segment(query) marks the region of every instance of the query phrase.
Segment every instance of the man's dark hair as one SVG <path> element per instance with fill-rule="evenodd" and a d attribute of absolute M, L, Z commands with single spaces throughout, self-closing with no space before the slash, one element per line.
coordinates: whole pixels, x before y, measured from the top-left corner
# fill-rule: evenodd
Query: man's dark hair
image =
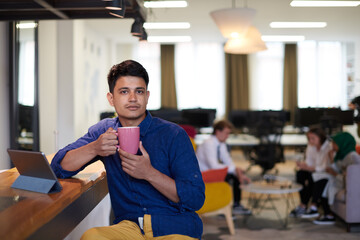
<path fill-rule="evenodd" d="M 221 120 L 217 122 L 213 125 L 213 133 L 211 134 L 215 135 L 216 131 L 223 131 L 225 127 L 226 128 L 233 129 L 233 124 L 230 122 L 226 120 Z"/>
<path fill-rule="evenodd" d="M 116 82 L 120 77 L 127 76 L 133 76 L 142 78 L 145 82 L 146 84 L 146 88 L 148 87 L 149 79 L 148 74 L 145 68 L 139 63 L 133 60 L 127 60 L 113 66 L 112 67 L 109 72 L 107 78 L 108 80 L 109 90 L 112 94 L 113 93 Z"/>

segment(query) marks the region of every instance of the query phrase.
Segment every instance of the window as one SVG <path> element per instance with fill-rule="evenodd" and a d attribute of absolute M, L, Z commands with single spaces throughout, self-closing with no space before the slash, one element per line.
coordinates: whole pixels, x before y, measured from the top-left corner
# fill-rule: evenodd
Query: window
<path fill-rule="evenodd" d="M 161 80 L 160 47 L 160 43 L 154 43 L 140 42 L 135 48 L 134 60 L 140 62 L 147 71 L 149 76 L 149 84 L 148 88 L 150 92 L 150 96 L 148 104 L 146 109 L 159 109 L 161 105 Z"/>
<path fill-rule="evenodd" d="M 339 107 L 346 108 L 346 84 L 345 63 L 343 55 L 342 46 L 341 42 L 324 42 L 306 41 L 298 44 L 298 105 L 300 108 L 313 107 Z"/>
<path fill-rule="evenodd" d="M 177 103 L 179 109 L 198 108 L 215 108 L 217 111 L 217 116 L 220 117 L 225 114 L 225 84 L 224 61 L 224 53 L 222 44 L 216 43 L 178 43 L 175 48 L 175 77 L 176 81 Z"/>
<path fill-rule="evenodd" d="M 281 43 L 267 43 L 268 50 L 249 55 L 249 75 L 250 97 L 250 109 L 255 110 L 281 110 L 283 107 L 283 73 L 284 51 L 284 45 Z"/>

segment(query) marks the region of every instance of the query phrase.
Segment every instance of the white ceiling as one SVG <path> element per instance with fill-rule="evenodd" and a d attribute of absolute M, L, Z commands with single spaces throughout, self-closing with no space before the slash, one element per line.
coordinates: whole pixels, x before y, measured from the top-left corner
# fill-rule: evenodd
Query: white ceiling
<path fill-rule="evenodd" d="M 257 12 L 253 21 L 253 25 L 258 28 L 262 35 L 305 35 L 306 40 L 337 40 L 350 42 L 355 41 L 360 41 L 360 7 L 344 8 L 295 8 L 290 6 L 291 0 L 236 0 L 236 7 L 244 7 L 246 2 L 248 7 L 256 9 Z M 232 0 L 188 0 L 188 8 L 168 9 L 156 9 L 148 10 L 147 22 L 170 22 L 168 21 L 190 22 L 192 28 L 184 30 L 147 30 L 148 36 L 177 35 L 190 35 L 195 42 L 225 42 L 225 41 L 209 14 L 211 11 L 223 8 L 230 8 L 232 5 Z M 89 26 L 103 35 L 107 36 L 115 41 L 122 42 L 136 42 L 137 38 L 131 36 L 130 32 L 130 28 L 133 21 L 130 19 L 98 19 L 94 20 L 85 20 Z M 273 21 L 323 21 L 327 22 L 327 27 L 320 29 L 273 29 L 268 26 Z"/>

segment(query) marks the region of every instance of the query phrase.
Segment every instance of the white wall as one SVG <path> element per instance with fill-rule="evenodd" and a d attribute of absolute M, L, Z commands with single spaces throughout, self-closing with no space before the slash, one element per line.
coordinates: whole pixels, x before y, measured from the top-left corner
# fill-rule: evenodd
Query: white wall
<path fill-rule="evenodd" d="M 10 126 L 9 119 L 9 95 L 10 91 L 9 86 L 9 55 L 8 48 L 9 50 L 8 37 L 9 39 L 8 30 L 8 22 L 0 22 L 0 114 L 0 169 L 6 169 L 10 167 L 10 160 L 7 153 L 7 149 L 10 145 L 10 134 L 9 130 Z"/>
<path fill-rule="evenodd" d="M 74 141 L 74 102 L 74 57 L 73 59 L 74 45 L 73 40 L 74 38 L 73 21 L 69 20 L 63 20 L 57 22 L 57 74 L 58 87 L 57 90 L 57 119 L 58 131 L 59 149 Z"/>
<path fill-rule="evenodd" d="M 100 113 L 104 111 L 114 111 L 107 101 L 106 94 L 108 91 L 107 78 L 107 74 L 110 68 L 114 63 L 109 63 L 116 58 L 116 45 L 111 41 L 94 31 L 81 20 L 74 21 L 41 21 L 39 24 L 39 77 L 40 119 L 40 149 L 47 154 L 52 153 L 72 142 L 86 133 L 89 127 L 99 121 Z M 54 133 L 57 133 L 57 139 Z"/>
<path fill-rule="evenodd" d="M 40 140 L 40 150 L 46 154 L 46 155 L 54 153 L 58 150 L 56 148 L 57 143 L 56 139 L 57 127 L 57 58 L 57 21 L 39 21 L 39 31 L 38 35 L 39 43 L 39 112 Z"/>
<path fill-rule="evenodd" d="M 74 104 L 75 138 L 79 138 L 86 133 L 88 128 L 99 121 L 100 113 L 106 110 L 112 110 L 107 100 L 106 95 L 108 91 L 107 80 L 107 74 L 111 66 L 108 65 L 108 48 L 109 48 L 107 39 L 99 33 L 95 32 L 81 20 L 74 21 Z"/>

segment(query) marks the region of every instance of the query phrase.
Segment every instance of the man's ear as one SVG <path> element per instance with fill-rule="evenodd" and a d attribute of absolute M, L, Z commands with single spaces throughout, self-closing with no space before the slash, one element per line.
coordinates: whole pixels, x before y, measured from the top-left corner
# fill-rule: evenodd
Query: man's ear
<path fill-rule="evenodd" d="M 148 100 L 150 96 L 150 91 L 147 91 L 147 95 L 146 93 L 147 97 L 145 98 L 147 98 L 146 103 L 148 103 Z"/>
<path fill-rule="evenodd" d="M 110 105 L 113 106 L 114 106 L 113 98 L 113 94 L 109 92 L 107 94 L 107 98 Z"/>

